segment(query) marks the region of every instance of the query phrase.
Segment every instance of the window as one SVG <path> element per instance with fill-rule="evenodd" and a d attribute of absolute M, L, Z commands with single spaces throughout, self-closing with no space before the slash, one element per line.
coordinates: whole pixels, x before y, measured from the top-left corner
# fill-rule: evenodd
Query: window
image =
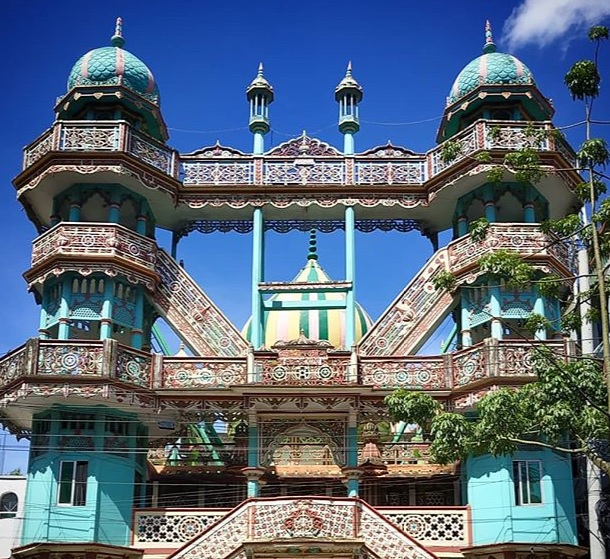
<path fill-rule="evenodd" d="M 541 477 L 541 465 L 540 461 L 534 460 L 513 461 L 513 475 L 515 494 L 515 501 L 516 505 L 542 504 Z"/>
<path fill-rule="evenodd" d="M 88 471 L 88 462 L 84 461 L 62 461 L 60 464 L 60 469 L 58 495 L 58 504 L 62 505 L 81 506 L 86 506 L 87 479 Z"/>
<path fill-rule="evenodd" d="M 3 494 L 0 498 L 0 519 L 7 518 L 12 518 L 16 517 L 18 508 L 18 496 L 14 493 L 10 492 Z"/>

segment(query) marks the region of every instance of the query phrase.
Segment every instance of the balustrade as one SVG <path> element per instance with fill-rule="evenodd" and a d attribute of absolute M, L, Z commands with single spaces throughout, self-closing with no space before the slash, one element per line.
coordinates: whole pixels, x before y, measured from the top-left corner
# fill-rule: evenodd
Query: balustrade
<path fill-rule="evenodd" d="M 412 549 L 411 537 L 427 548 L 454 548 L 467 547 L 470 543 L 470 510 L 466 507 L 417 508 L 413 507 L 382 507 L 374 508 L 361 501 L 344 499 L 327 499 L 312 497 L 304 499 L 300 498 L 260 499 L 246 502 L 232 512 L 226 509 L 139 509 L 134 512 L 133 546 L 149 549 L 162 548 L 177 548 L 201 535 L 199 545 L 206 545 L 208 549 L 221 549 L 226 551 L 228 546 L 241 544 L 234 538 L 235 531 L 247 533 L 249 541 L 263 540 L 280 541 L 284 538 L 315 538 L 323 541 L 361 539 L 374 551 L 377 545 L 393 549 L 398 556 L 404 557 L 404 545 Z M 308 522 L 296 522 L 302 515 L 307 518 Z"/>
<path fill-rule="evenodd" d="M 285 157 L 263 156 L 262 185 L 422 185 L 457 162 L 480 150 L 493 149 L 518 149 L 524 147 L 533 147 L 541 151 L 559 151 L 572 165 L 575 161 L 574 153 L 563 137 L 555 133 L 550 123 L 541 123 L 533 126 L 529 123 L 478 121 L 448 140 L 460 147 L 455 157 L 445 157 L 446 141 L 424 154 L 411 154 L 407 156 L 401 153 L 385 156 L 360 154 L 353 157 L 354 167 L 342 156 L 295 157 L 289 160 Z M 126 152 L 174 178 L 180 178 L 186 186 L 253 185 L 255 181 L 255 157 L 247 154 L 236 155 L 230 150 L 218 150 L 218 156 L 207 153 L 199 159 L 192 155 L 181 159 L 176 151 L 139 132 L 125 121 L 60 121 L 24 150 L 24 170 L 51 151 L 80 152 Z M 547 135 L 536 139 L 528 132 L 532 129 L 549 131 Z"/>

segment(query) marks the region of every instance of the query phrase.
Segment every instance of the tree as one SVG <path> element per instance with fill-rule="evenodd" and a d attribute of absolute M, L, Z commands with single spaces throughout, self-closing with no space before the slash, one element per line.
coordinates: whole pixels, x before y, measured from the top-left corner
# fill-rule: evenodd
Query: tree
<path fill-rule="evenodd" d="M 579 168 L 587 179 L 575 190 L 583 204 L 590 207 L 590 221 L 575 215 L 542 224 L 544 229 L 555 234 L 563 241 L 577 240 L 588 249 L 595 271 L 595 284 L 589 289 L 578 292 L 562 317 L 562 329 L 566 332 L 577 329 L 582 319 L 574 309 L 585 302 L 597 301 L 600 313 L 591 310 L 583 320 L 601 323 L 602 359 L 586 354 L 564 362 L 547 350 L 538 350 L 535 360 L 536 380 L 519 388 L 501 388 L 482 397 L 472 418 L 445 410 L 439 402 L 427 394 L 400 389 L 386 397 L 386 403 L 394 419 L 419 424 L 430 435 L 432 456 L 440 463 L 447 463 L 472 455 L 488 453 L 495 455 L 511 454 L 522 444 L 551 448 L 565 453 L 584 455 L 610 476 L 610 461 L 603 456 L 596 441 L 610 437 L 610 331 L 604 263 L 610 255 L 610 199 L 600 200 L 606 189 L 601 178 L 607 178 L 602 171 L 609 161 L 608 147 L 602 138 L 591 138 L 592 108 L 600 87 L 598 64 L 600 44 L 609 37 L 608 27 L 597 26 L 590 28 L 589 37 L 595 44 L 594 59 L 576 62 L 566 75 L 565 82 L 573 98 L 584 102 L 586 139 L 576 154 Z M 490 277 L 518 289 L 534 284 L 541 293 L 558 297 L 563 280 L 555 276 L 543 275 L 515 252 L 498 251 L 484 256 L 478 262 L 480 269 Z M 527 142 L 523 148 L 505 156 L 503 166 L 492 167 L 487 178 L 492 183 L 501 181 L 505 167 L 513 172 L 518 182 L 535 184 L 544 176 L 536 146 L 547 132 L 533 129 L 526 131 Z M 525 326 L 533 333 L 549 326 L 547 318 L 532 314 Z M 475 242 L 485 235 L 485 223 L 472 223 L 470 233 Z M 452 290 L 459 288 L 454 278 L 442 278 L 434 287 Z M 478 154 L 478 161 L 491 161 L 487 154 Z"/>

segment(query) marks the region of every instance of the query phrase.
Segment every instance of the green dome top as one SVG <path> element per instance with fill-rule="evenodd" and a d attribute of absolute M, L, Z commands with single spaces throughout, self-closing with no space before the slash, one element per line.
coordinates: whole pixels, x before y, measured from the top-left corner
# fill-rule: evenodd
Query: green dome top
<path fill-rule="evenodd" d="M 496 52 L 496 47 L 493 41 L 490 24 L 486 21 L 486 41 L 482 55 L 470 62 L 459 74 L 452 87 L 446 105 L 451 105 L 478 87 L 485 85 L 536 85 L 533 76 L 528 67 L 515 57 L 508 54 Z"/>
<path fill-rule="evenodd" d="M 82 85 L 89 86 L 122 85 L 154 103 L 159 105 L 159 91 L 152 73 L 144 63 L 131 53 L 123 49 L 124 41 L 122 34 L 122 20 L 118 17 L 115 33 L 111 40 L 111 46 L 103 47 L 92 50 L 81 57 L 74 65 L 70 73 L 67 85 L 69 90 L 76 86 Z"/>

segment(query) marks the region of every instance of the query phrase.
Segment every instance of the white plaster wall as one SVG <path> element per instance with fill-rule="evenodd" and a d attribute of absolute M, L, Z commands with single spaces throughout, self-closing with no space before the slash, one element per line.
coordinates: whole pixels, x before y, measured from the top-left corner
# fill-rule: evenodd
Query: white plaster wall
<path fill-rule="evenodd" d="M 16 494 L 18 498 L 18 505 L 17 516 L 13 518 L 0 518 L 0 559 L 4 559 L 10 557 L 12 548 L 18 546 L 20 542 L 20 535 L 24 510 L 25 500 L 26 476 L 4 475 L 0 475 L 0 498 L 4 493 L 12 492 Z"/>

